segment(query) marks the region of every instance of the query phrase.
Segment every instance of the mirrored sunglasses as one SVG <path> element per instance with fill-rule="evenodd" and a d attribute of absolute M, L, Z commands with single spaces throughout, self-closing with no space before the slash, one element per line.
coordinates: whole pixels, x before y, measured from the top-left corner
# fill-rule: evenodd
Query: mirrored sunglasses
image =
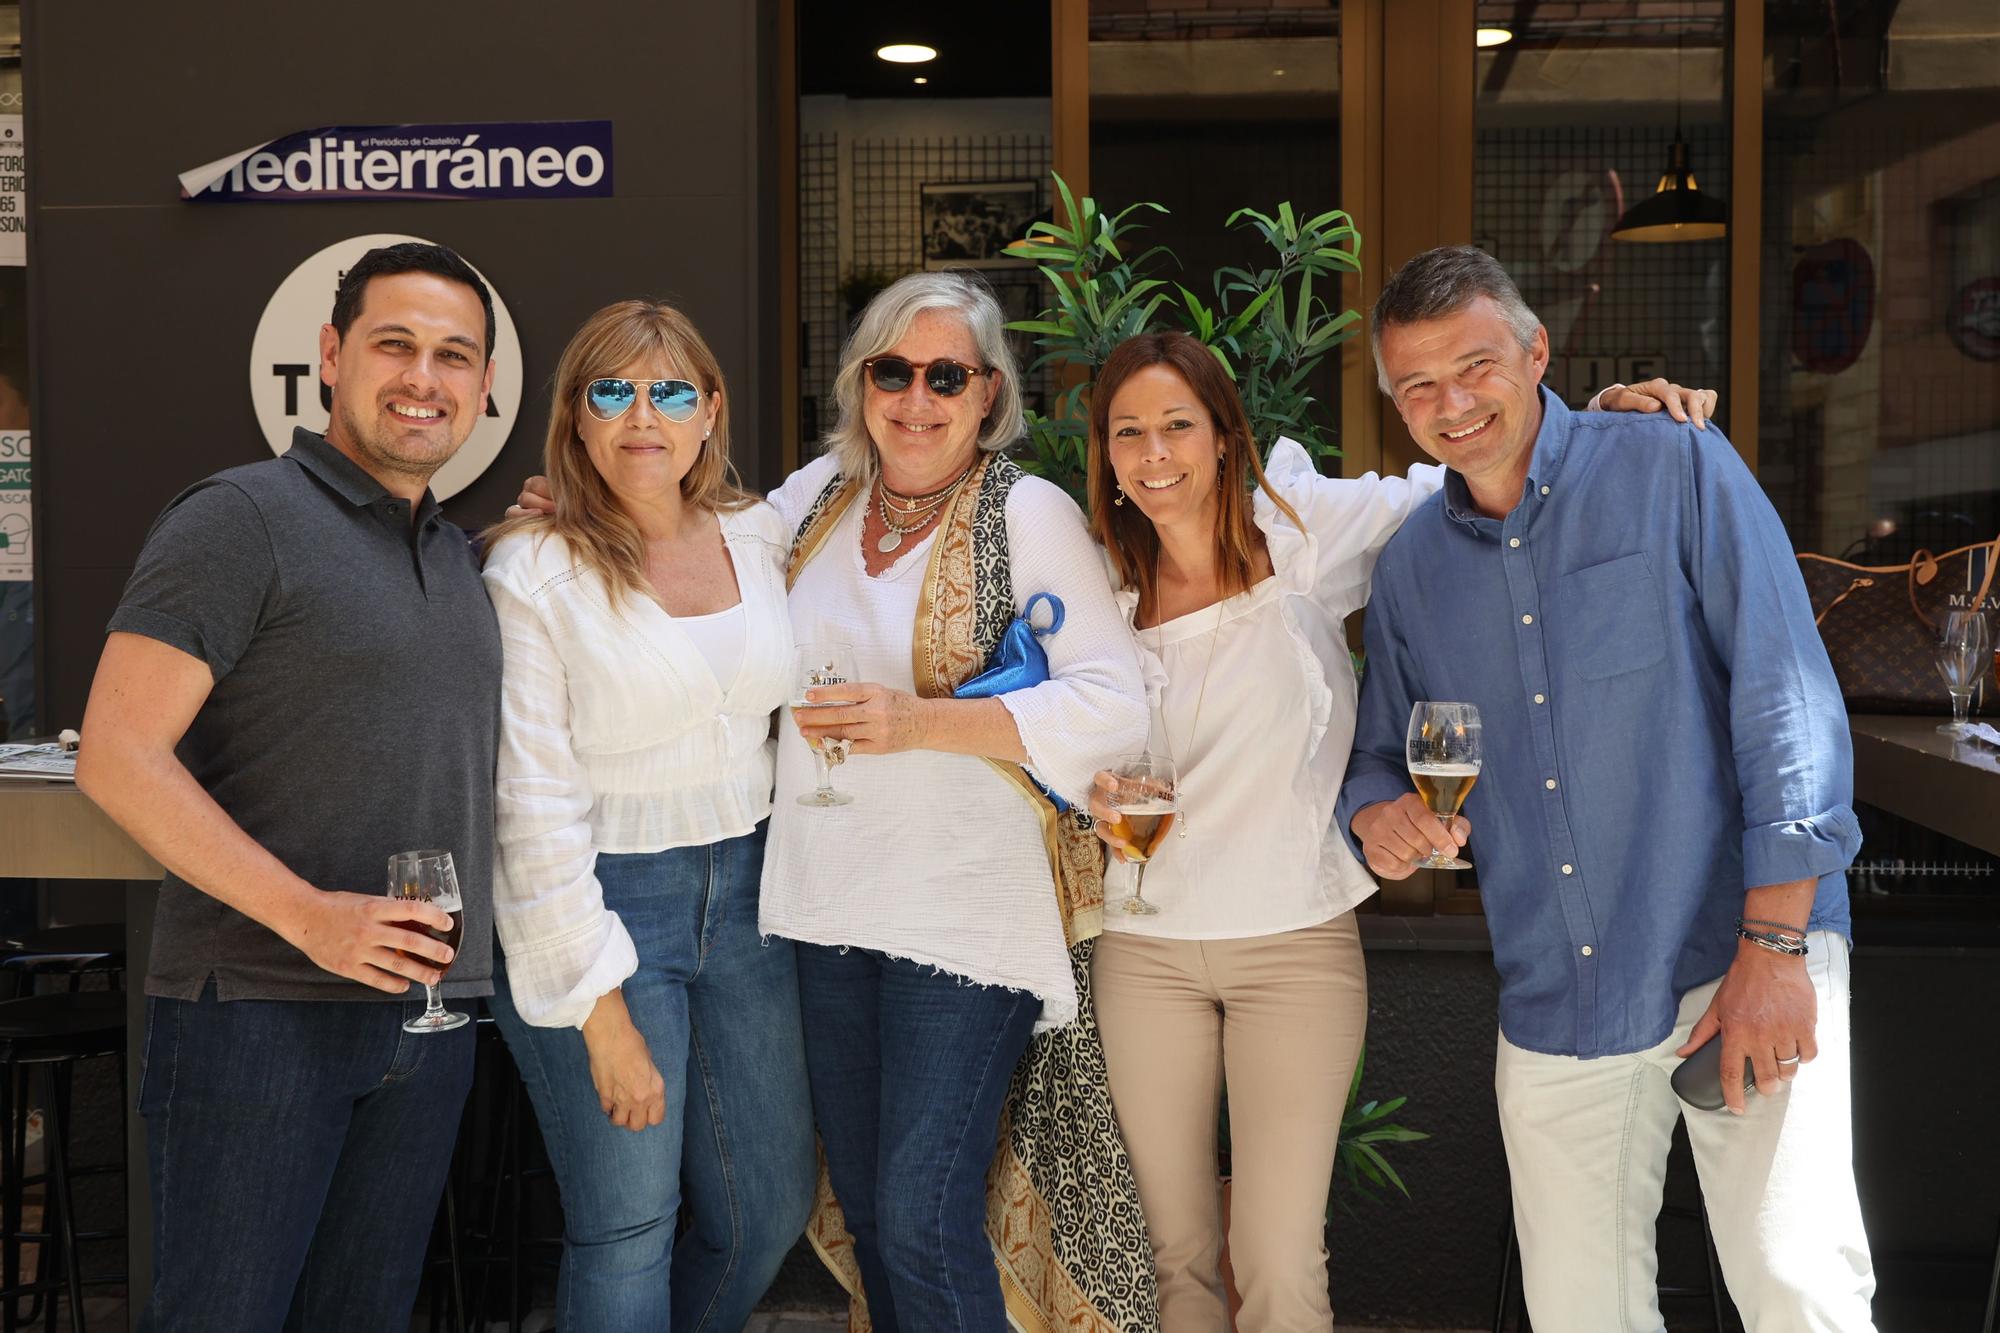
<path fill-rule="evenodd" d="M 637 400 L 639 389 L 644 386 L 654 410 L 668 421 L 682 423 L 692 419 L 700 408 L 702 394 L 695 384 L 682 379 L 634 380 L 619 378 L 600 378 L 587 385 L 584 396 L 587 408 L 597 420 L 609 422 L 623 415 Z"/>
<path fill-rule="evenodd" d="M 901 357 L 883 356 L 864 361 L 863 368 L 873 385 L 885 393 L 899 393 L 910 388 L 920 370 L 930 392 L 941 397 L 954 397 L 964 392 L 972 375 L 993 374 L 992 370 L 968 366 L 949 359 L 939 359 L 924 363 L 914 363 Z"/>

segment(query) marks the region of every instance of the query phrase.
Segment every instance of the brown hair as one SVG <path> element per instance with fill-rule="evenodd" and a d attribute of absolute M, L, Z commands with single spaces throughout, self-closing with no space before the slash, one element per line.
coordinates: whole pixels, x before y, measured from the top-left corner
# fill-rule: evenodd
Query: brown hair
<path fill-rule="evenodd" d="M 1243 405 L 1234 383 L 1213 349 L 1188 334 L 1171 331 L 1136 335 L 1117 345 L 1099 372 L 1091 393 L 1088 492 L 1092 532 L 1107 550 L 1122 586 L 1139 591 L 1141 616 L 1156 612 L 1156 575 L 1159 547 L 1157 531 L 1135 504 L 1116 506 L 1116 477 L 1108 457 L 1110 407 L 1118 390 L 1131 375 L 1151 366 L 1164 365 L 1184 379 L 1209 415 L 1222 450 L 1219 466 L 1220 513 L 1214 536 L 1216 560 L 1224 597 L 1249 588 L 1257 543 L 1248 480 L 1267 492 L 1278 509 L 1303 530 L 1303 523 L 1288 503 L 1269 489 Z"/>
<path fill-rule="evenodd" d="M 722 393 L 710 436 L 679 486 L 684 502 L 699 511 L 729 511 L 755 504 L 756 497 L 743 490 L 729 456 L 729 402 L 718 361 L 691 321 L 680 311 L 664 303 L 630 299 L 600 309 L 582 324 L 563 351 L 552 381 L 551 411 L 542 460 L 556 506 L 555 515 L 527 515 L 506 520 L 482 534 L 489 554 L 498 541 L 519 531 L 563 536 L 580 564 L 606 579 L 614 601 L 645 587 L 645 543 L 637 526 L 622 509 L 587 454 L 576 423 L 586 385 L 653 355 L 696 382 L 705 404 L 710 396 Z"/>

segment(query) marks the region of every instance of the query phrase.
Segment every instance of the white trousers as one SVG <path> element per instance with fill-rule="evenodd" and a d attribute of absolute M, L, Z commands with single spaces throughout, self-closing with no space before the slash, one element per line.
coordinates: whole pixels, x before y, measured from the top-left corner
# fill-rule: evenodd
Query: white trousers
<path fill-rule="evenodd" d="M 1685 1109 L 1668 1084 L 1682 1046 L 1719 987 L 1719 979 L 1684 996 L 1672 1036 L 1649 1051 L 1587 1060 L 1529 1052 L 1499 1038 L 1494 1081 L 1509 1166 L 1527 1302 L 1536 1333 L 1660 1333 L 1655 1234 L 1674 1122 Z M 1686 1108 L 1689 1136 L 1726 1284 L 1749 1333 L 1870 1333 L 1874 1276 L 1854 1183 L 1849 1078 L 1849 963 L 1847 942 L 1831 932 L 1814 932 L 1806 964 L 1818 994 L 1817 1056 L 1775 1097 L 1751 1091 L 1745 1116 Z"/>

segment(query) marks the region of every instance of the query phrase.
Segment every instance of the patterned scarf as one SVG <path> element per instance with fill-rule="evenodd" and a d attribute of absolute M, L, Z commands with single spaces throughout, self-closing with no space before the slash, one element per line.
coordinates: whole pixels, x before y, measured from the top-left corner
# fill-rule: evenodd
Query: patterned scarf
<path fill-rule="evenodd" d="M 1035 1036 L 1015 1070 L 987 1183 L 987 1227 L 1011 1324 L 1024 1333 L 1151 1333 L 1159 1327 L 1152 1255 L 1130 1163 L 1112 1109 L 1090 987 L 1090 961 L 1103 918 L 1102 852 L 1086 817 L 1060 813 L 1016 763 L 987 759 L 1039 814 L 1079 1000 L 1079 1015 L 1069 1026 Z M 919 696 L 940 699 L 983 669 L 1015 611 L 1005 517 L 1007 494 L 1024 472 L 1006 458 L 986 453 L 941 517 L 918 602 L 913 644 L 913 672 Z M 851 1241 L 822 1163 L 817 1204 L 806 1236 L 850 1296 L 849 1333 L 872 1329 Z M 786 575 L 790 587 L 865 487 L 836 476 L 816 499 L 799 528 Z"/>

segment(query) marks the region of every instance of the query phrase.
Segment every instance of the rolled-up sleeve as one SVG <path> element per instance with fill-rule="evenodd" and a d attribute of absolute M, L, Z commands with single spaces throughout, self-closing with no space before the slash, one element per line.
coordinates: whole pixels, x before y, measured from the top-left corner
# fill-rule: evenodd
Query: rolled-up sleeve
<path fill-rule="evenodd" d="M 1062 630 L 1041 639 L 1048 656 L 1050 679 L 1037 686 L 999 696 L 1015 721 L 1033 775 L 1075 805 L 1086 804 L 1095 774 L 1121 755 L 1144 750 L 1148 739 L 1149 713 L 1137 652 L 1105 574 L 1105 565 L 1074 503 L 1053 484 L 1032 477 L 1019 480 L 1009 493 L 1007 515 L 1011 575 L 1017 614 L 1036 593 L 1052 593 L 1066 608 Z"/>
<path fill-rule="evenodd" d="M 1703 616 L 1712 644 L 1728 670 L 1731 743 L 1743 805 L 1744 889 L 1824 877 L 1846 869 L 1862 841 L 1852 802 L 1851 741 L 1843 698 L 1824 648 L 1790 542 L 1774 509 L 1733 448 L 1716 432 L 1688 429 L 1689 485 L 1699 522 L 1694 549 L 1683 554 L 1697 575 Z"/>
<path fill-rule="evenodd" d="M 604 905 L 588 820 L 594 795 L 572 745 L 566 671 L 550 634 L 527 591 L 515 584 L 519 569 L 500 558 L 484 574 L 500 627 L 503 649 L 501 725 L 497 764 L 495 916 L 513 1002 L 525 1022 L 541 1027 L 581 1027 L 601 996 L 620 985 L 637 970 L 636 950 L 621 920 Z"/>

